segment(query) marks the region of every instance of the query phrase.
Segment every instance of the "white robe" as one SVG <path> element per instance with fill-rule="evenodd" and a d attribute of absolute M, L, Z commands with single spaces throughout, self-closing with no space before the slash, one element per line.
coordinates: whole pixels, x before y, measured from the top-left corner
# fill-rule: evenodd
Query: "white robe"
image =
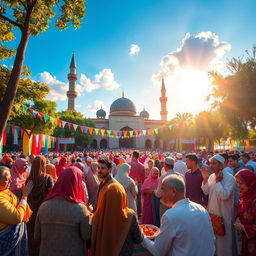
<path fill-rule="evenodd" d="M 232 228 L 234 216 L 234 192 L 236 187 L 236 183 L 235 179 L 232 175 L 225 171 L 223 171 L 223 180 L 216 183 L 216 177 L 214 173 L 210 175 L 207 183 L 202 185 L 201 187 L 205 195 L 209 195 L 208 208 L 209 213 L 210 213 L 223 217 L 224 221 L 225 229 L 226 233 L 225 236 L 216 236 L 216 256 L 227 256 L 232 255 Z"/>

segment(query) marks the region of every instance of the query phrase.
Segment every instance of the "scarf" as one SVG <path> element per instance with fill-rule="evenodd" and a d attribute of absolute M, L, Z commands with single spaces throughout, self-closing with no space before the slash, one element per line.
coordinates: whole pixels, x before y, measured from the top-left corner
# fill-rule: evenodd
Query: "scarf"
<path fill-rule="evenodd" d="M 141 193 L 143 196 L 143 192 L 146 190 L 155 190 L 157 188 L 159 180 L 159 177 L 156 179 L 152 178 L 152 175 L 157 172 L 159 176 L 159 170 L 157 167 L 153 167 L 150 172 L 149 176 L 148 177 L 144 182 L 141 188 Z"/>
<path fill-rule="evenodd" d="M 10 187 L 10 190 L 13 191 L 17 191 L 17 190 L 22 188 L 26 181 L 26 169 L 24 168 L 27 164 L 27 160 L 22 158 L 18 159 L 13 163 L 11 170 L 11 174 L 12 180 Z"/>
<path fill-rule="evenodd" d="M 126 163 L 124 163 L 120 166 L 119 170 L 116 175 L 115 178 L 120 184 L 122 184 L 125 189 L 132 183 L 135 183 L 133 179 L 129 177 L 129 173 L 131 166 Z"/>

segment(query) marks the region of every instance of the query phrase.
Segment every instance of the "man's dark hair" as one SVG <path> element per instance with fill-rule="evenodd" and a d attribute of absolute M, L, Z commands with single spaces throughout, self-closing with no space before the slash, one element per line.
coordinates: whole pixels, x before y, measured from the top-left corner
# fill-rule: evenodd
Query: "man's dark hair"
<path fill-rule="evenodd" d="M 166 163 L 164 163 L 168 169 L 173 169 L 174 167 L 174 165 L 172 165 L 174 164 L 170 165 Z"/>
<path fill-rule="evenodd" d="M 250 160 L 250 155 L 248 153 L 244 153 L 243 152 L 242 157 Z"/>
<path fill-rule="evenodd" d="M 98 163 L 105 164 L 106 165 L 108 169 L 112 168 L 112 163 L 107 159 L 100 159 L 99 158 Z"/>
<path fill-rule="evenodd" d="M 26 155 L 22 153 L 21 153 L 19 157 L 20 158 L 26 159 Z"/>
<path fill-rule="evenodd" d="M 71 161 L 72 165 L 73 164 L 76 162 L 75 158 L 72 158 Z"/>
<path fill-rule="evenodd" d="M 186 157 L 188 159 L 191 161 L 193 161 L 196 165 L 198 163 L 198 159 L 196 155 L 194 154 L 187 154 Z"/>
<path fill-rule="evenodd" d="M 232 154 L 227 157 L 230 158 L 233 160 L 239 161 L 237 160 L 239 159 L 238 156 L 236 154 Z"/>
<path fill-rule="evenodd" d="M 137 160 L 139 157 L 139 152 L 135 151 L 132 153 L 133 157 L 135 157 Z"/>
<path fill-rule="evenodd" d="M 82 162 L 81 158 L 77 158 L 76 162 Z"/>
<path fill-rule="evenodd" d="M 226 153 L 222 153 L 218 155 L 222 156 L 225 160 L 226 162 L 228 159 L 228 154 Z"/>

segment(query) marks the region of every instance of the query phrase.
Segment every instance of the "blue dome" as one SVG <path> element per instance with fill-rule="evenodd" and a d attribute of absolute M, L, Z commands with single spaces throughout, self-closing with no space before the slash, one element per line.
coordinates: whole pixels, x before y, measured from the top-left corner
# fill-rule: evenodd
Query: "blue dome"
<path fill-rule="evenodd" d="M 149 114 L 144 108 L 144 110 L 140 112 L 140 116 L 141 116 L 147 119 L 149 118 Z"/>
<path fill-rule="evenodd" d="M 130 99 L 124 97 L 120 97 L 122 98 L 119 98 L 112 103 L 110 107 L 110 114 L 117 113 L 115 114 L 119 114 L 117 112 L 124 112 L 121 114 L 133 115 L 137 114 L 136 113 L 136 108 L 134 104 Z"/>
<path fill-rule="evenodd" d="M 96 113 L 97 118 L 105 118 L 106 117 L 106 113 L 104 109 L 103 111 L 102 107 L 101 109 L 99 109 Z"/>

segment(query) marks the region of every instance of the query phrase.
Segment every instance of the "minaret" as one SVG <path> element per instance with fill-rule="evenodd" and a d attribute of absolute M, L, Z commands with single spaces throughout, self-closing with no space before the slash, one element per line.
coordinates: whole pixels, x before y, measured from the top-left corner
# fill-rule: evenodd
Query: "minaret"
<path fill-rule="evenodd" d="M 70 73 L 68 74 L 69 86 L 69 91 L 67 91 L 68 103 L 68 110 L 74 110 L 75 112 L 75 100 L 77 96 L 76 87 L 76 81 L 78 78 L 76 74 L 76 66 L 74 53 L 73 53 L 70 65 Z"/>
<path fill-rule="evenodd" d="M 166 121 L 167 121 L 167 115 L 168 113 L 166 107 L 167 99 L 166 95 L 166 91 L 165 86 L 164 79 L 162 79 L 161 94 L 160 100 L 161 104 L 161 109 L 160 114 L 161 116 L 161 120 Z"/>

